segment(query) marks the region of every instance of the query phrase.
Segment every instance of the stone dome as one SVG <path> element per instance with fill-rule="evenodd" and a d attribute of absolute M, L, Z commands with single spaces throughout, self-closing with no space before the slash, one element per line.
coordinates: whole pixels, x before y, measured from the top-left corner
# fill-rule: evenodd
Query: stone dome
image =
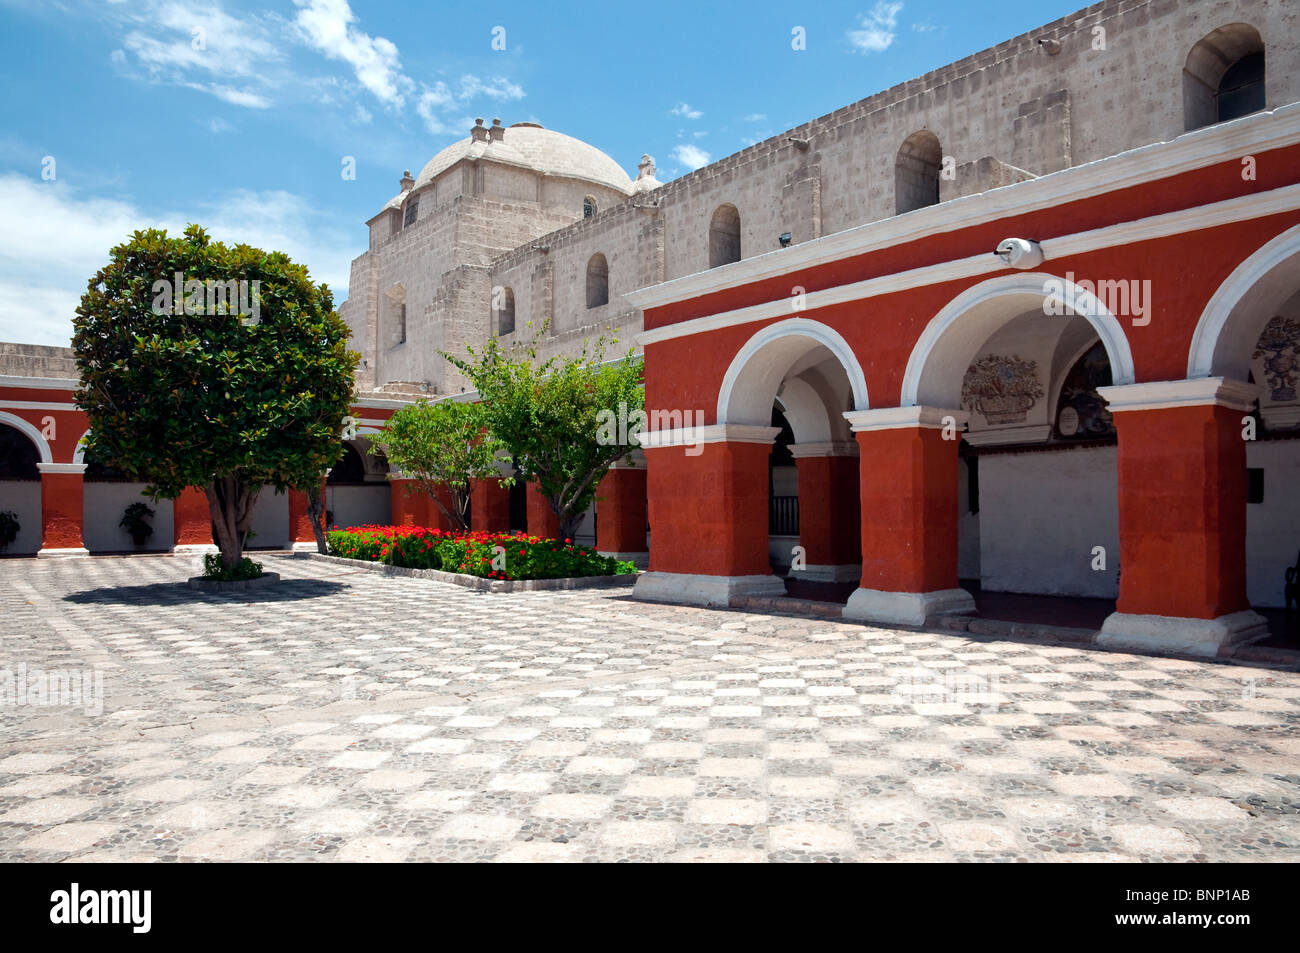
<path fill-rule="evenodd" d="M 567 135 L 546 129 L 535 123 L 518 123 L 502 128 L 494 122 L 494 129 L 483 128 L 480 120 L 472 135 L 445 148 L 432 158 L 420 173 L 415 183 L 415 189 L 422 188 L 459 161 L 467 157 L 482 158 L 553 175 L 566 176 L 599 184 L 626 194 L 632 191 L 632 181 L 615 160 L 593 146 Z"/>

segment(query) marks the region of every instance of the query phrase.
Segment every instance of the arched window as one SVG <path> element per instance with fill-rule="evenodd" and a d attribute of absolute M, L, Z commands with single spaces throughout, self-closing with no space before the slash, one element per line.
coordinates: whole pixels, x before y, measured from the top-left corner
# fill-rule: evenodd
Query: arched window
<path fill-rule="evenodd" d="M 1266 107 L 1264 44 L 1258 31 L 1246 23 L 1236 23 L 1216 29 L 1196 44 L 1189 53 L 1183 72 L 1185 130 L 1191 130 L 1241 117 Z"/>
<path fill-rule="evenodd" d="M 37 465 L 40 460 L 40 454 L 36 447 L 26 435 L 13 427 L 0 423 L 0 480 L 40 481 L 40 473 Z"/>
<path fill-rule="evenodd" d="M 741 255 L 740 218 L 737 208 L 729 203 L 716 208 L 711 220 L 709 234 L 709 268 L 740 261 Z"/>
<path fill-rule="evenodd" d="M 940 172 L 943 159 L 939 139 L 931 132 L 923 130 L 910 135 L 903 143 L 896 157 L 895 178 L 896 215 L 937 204 L 940 196 Z"/>
<path fill-rule="evenodd" d="M 512 288 L 502 288 L 499 298 L 495 294 L 493 300 L 496 313 L 497 334 L 502 335 L 512 334 L 515 329 L 515 298 Z"/>
<path fill-rule="evenodd" d="M 589 195 L 584 198 L 583 209 L 583 215 L 584 219 L 589 219 L 595 216 L 597 212 L 597 203 L 594 197 Z"/>
<path fill-rule="evenodd" d="M 403 227 L 410 227 L 418 218 L 419 194 L 411 196 L 407 201 L 404 212 Z"/>
<path fill-rule="evenodd" d="M 609 299 L 608 268 L 607 260 L 603 254 L 597 253 L 590 258 L 587 266 L 586 283 L 586 296 L 587 308 L 593 308 L 608 304 Z"/>

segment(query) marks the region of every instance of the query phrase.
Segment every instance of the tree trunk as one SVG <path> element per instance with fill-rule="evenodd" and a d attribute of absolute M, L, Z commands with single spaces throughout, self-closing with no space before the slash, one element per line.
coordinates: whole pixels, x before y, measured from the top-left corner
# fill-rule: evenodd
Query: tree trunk
<path fill-rule="evenodd" d="M 319 554 L 328 554 L 328 544 L 326 539 L 323 525 L 325 512 L 325 502 L 324 495 L 318 487 L 315 492 L 307 492 L 309 502 L 307 510 L 308 516 L 312 526 L 318 549 Z"/>
<path fill-rule="evenodd" d="M 229 571 L 240 561 L 252 519 L 253 507 L 260 488 L 251 488 L 236 474 L 212 481 L 205 489 L 216 536 L 216 541 L 221 553 L 223 568 Z"/>

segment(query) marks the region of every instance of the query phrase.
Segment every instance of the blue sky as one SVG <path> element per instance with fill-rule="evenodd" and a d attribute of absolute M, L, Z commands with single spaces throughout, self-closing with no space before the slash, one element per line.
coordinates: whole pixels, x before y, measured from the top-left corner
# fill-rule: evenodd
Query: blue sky
<path fill-rule="evenodd" d="M 0 103 L 0 341 L 65 345 L 78 298 L 111 247 L 137 228 L 200 222 L 220 237 L 286 251 L 345 298 L 349 262 L 366 247 L 365 222 L 394 194 L 403 168 L 417 172 L 441 147 L 466 136 L 475 116 L 534 121 L 599 146 L 634 176 L 641 153 L 654 155 L 663 181 L 820 115 L 1075 11 L 1083 0 L 972 4 L 967 0 L 789 3 L 402 3 L 361 0 L 290 0 L 260 4 L 220 0 L 131 0 L 120 2 L 0 0 L 0 49 L 5 95 Z M 355 158 L 356 179 L 341 176 L 345 156 Z M 803 28 L 806 49 L 791 48 L 794 28 Z"/>

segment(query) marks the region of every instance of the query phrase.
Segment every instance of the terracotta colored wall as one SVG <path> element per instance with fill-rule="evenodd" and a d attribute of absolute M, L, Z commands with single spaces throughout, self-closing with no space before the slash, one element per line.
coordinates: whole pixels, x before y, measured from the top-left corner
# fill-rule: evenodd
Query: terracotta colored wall
<path fill-rule="evenodd" d="M 530 482 L 527 486 L 527 523 L 529 535 L 537 536 L 543 538 L 559 538 L 560 529 L 558 516 L 554 513 L 546 499 L 537 488 L 535 483 Z"/>
<path fill-rule="evenodd" d="M 902 428 L 858 433 L 861 479 L 861 519 L 862 587 L 886 591 L 927 592 L 957 587 L 957 440 L 944 440 L 939 429 Z"/>
<path fill-rule="evenodd" d="M 602 480 L 598 488 L 597 515 L 597 548 L 604 552 L 639 553 L 646 551 L 647 499 L 647 474 L 645 469 L 618 468 L 610 470 Z"/>
<path fill-rule="evenodd" d="M 859 562 L 861 554 L 860 499 L 860 484 L 857 457 L 827 456 L 823 457 L 803 457 L 796 460 L 798 472 L 800 545 L 804 547 L 808 565 L 845 565 Z"/>
<path fill-rule="evenodd" d="M 41 477 L 42 533 L 42 549 L 83 549 L 83 478 L 81 474 L 43 473 Z"/>
<path fill-rule="evenodd" d="M 204 491 L 194 487 L 187 487 L 173 503 L 174 545 L 213 545 L 211 509 Z"/>
<path fill-rule="evenodd" d="M 289 489 L 288 498 L 291 542 L 315 542 L 315 536 L 308 513 L 309 500 L 306 494 L 296 490 Z M 324 498 L 325 488 L 324 481 L 322 481 L 322 498 Z M 324 513 L 322 513 L 322 526 L 324 526 Z"/>
<path fill-rule="evenodd" d="M 1210 619 L 1248 608 L 1245 583 L 1246 467 L 1241 412 L 1221 407 L 1203 406 L 1122 412 L 1115 415 L 1119 439 L 1120 612 Z"/>
<path fill-rule="evenodd" d="M 496 480 L 473 480 L 471 484 L 471 517 L 473 531 L 502 532 L 510 532 L 509 508 L 509 489 L 501 487 Z"/>
<path fill-rule="evenodd" d="M 771 445 L 740 443 L 704 443 L 700 456 L 687 456 L 681 447 L 647 449 L 649 514 L 653 541 L 649 567 L 656 571 L 731 576 L 771 574 L 768 558 L 768 461 Z"/>

